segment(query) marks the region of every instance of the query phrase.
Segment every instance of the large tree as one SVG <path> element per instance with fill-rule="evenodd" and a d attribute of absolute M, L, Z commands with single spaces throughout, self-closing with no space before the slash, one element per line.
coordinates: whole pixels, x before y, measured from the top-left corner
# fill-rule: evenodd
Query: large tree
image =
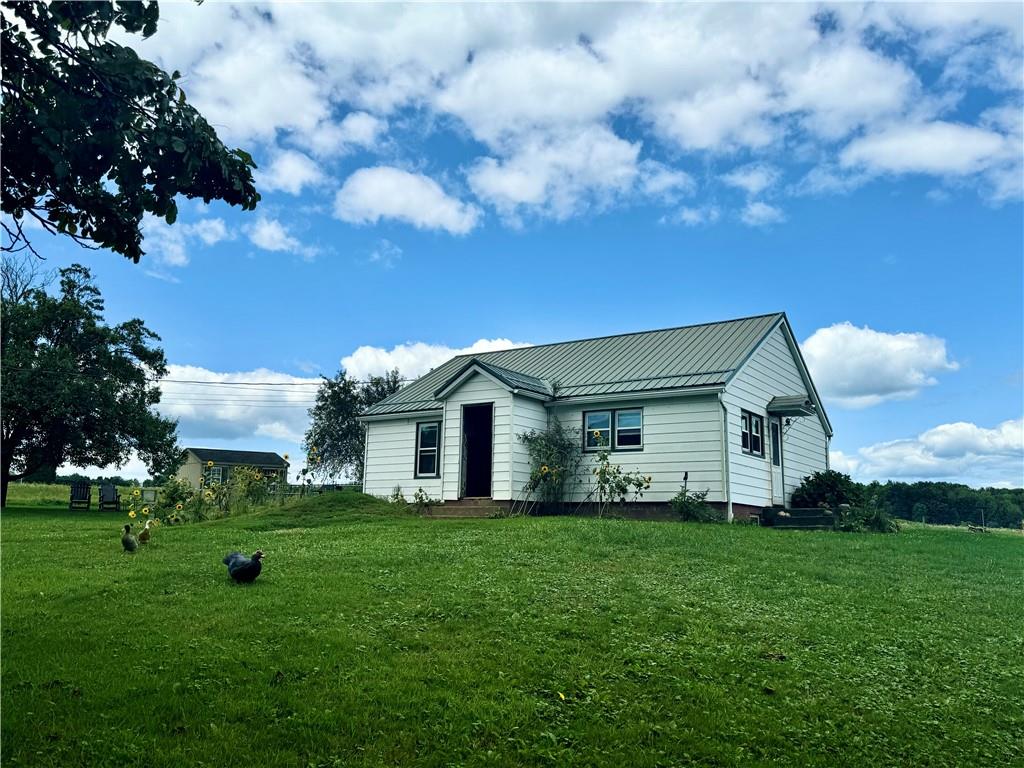
<path fill-rule="evenodd" d="M 324 378 L 318 390 L 314 407 L 310 410 L 311 424 L 305 436 L 305 445 L 309 458 L 311 471 L 320 477 L 347 476 L 359 481 L 363 475 L 365 430 L 357 418 L 365 409 L 397 391 L 401 386 L 402 381 L 397 368 L 382 376 L 375 376 L 361 382 L 348 375 L 344 369 L 340 369 L 333 379 Z"/>
<path fill-rule="evenodd" d="M 2 87 L 2 211 L 12 217 L 2 223 L 8 237 L 3 250 L 31 248 L 23 226 L 27 216 L 49 232 L 64 234 L 87 246 L 109 248 L 137 262 L 143 254 L 141 224 L 145 212 L 174 223 L 177 213 L 175 197 L 218 199 L 251 211 L 260 199 L 252 180 L 253 159 L 241 149 L 228 150 L 178 86 L 179 73 L 168 74 L 127 47 L 106 39 L 114 26 L 147 38 L 156 31 L 159 15 L 157 2 L 3 2 L 0 15 Z"/>
<path fill-rule="evenodd" d="M 155 381 L 167 373 L 164 351 L 154 344 L 160 339 L 137 318 L 111 327 L 104 323 L 102 298 L 87 268 L 75 265 L 60 270 L 59 292 L 53 296 L 40 287 L 0 295 L 3 322 L 0 328 L 0 391 L 2 395 L 2 426 L 0 503 L 6 505 L 9 481 L 66 464 L 107 466 L 123 464 L 134 451 L 154 473 L 164 472 L 177 461 L 176 422 L 162 418 L 153 409 L 161 397 Z M 12 268 L 7 256 L 4 269 Z"/>

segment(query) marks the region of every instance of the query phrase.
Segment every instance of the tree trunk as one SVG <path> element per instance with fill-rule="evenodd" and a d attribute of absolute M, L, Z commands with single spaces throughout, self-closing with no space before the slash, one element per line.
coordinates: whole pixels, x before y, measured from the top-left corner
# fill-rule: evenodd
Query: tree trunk
<path fill-rule="evenodd" d="M 0 474 L 0 508 L 6 508 L 7 504 L 8 489 L 10 480 L 10 466 L 5 457 L 3 462 L 2 471 Z"/>

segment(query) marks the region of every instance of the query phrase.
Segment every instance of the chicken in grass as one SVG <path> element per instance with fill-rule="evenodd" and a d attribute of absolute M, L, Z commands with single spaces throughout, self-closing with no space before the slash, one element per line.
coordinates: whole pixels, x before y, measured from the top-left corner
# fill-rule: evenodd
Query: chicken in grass
<path fill-rule="evenodd" d="M 125 523 L 121 540 L 125 552 L 132 553 L 136 552 L 138 545 L 138 540 L 132 532 L 131 525 Z"/>
<path fill-rule="evenodd" d="M 262 559 L 264 555 L 261 550 L 256 550 L 250 559 L 240 552 L 230 552 L 222 561 L 227 567 L 228 571 L 233 580 L 240 583 L 252 583 L 259 575 L 262 568 Z"/>
<path fill-rule="evenodd" d="M 150 527 L 152 520 L 146 520 L 143 530 L 139 533 L 138 538 L 139 544 L 147 544 L 150 540 L 151 535 L 151 531 Z"/>

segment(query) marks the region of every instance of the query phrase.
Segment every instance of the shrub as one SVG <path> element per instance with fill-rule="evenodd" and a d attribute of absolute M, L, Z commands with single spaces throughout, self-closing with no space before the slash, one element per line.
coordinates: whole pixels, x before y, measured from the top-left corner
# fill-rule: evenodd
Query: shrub
<path fill-rule="evenodd" d="M 793 491 L 791 503 L 792 507 L 827 507 L 835 511 L 842 504 L 857 506 L 863 503 L 861 487 L 847 475 L 833 470 L 820 471 L 804 478 L 800 486 Z"/>
<path fill-rule="evenodd" d="M 252 467 L 235 467 L 232 471 L 228 482 L 227 495 L 227 506 L 230 511 L 242 511 L 252 505 L 258 505 L 263 503 L 269 498 L 269 487 L 266 479 L 260 470 Z"/>
<path fill-rule="evenodd" d="M 706 502 L 709 490 L 689 492 L 686 486 L 681 486 L 679 493 L 669 501 L 672 509 L 683 521 L 706 522 L 717 522 L 722 520 L 721 514 Z"/>
<path fill-rule="evenodd" d="M 533 430 L 516 436 L 525 446 L 530 457 L 531 473 L 523 492 L 530 500 L 548 506 L 563 503 L 571 492 L 567 492 L 566 485 L 578 482 L 579 469 L 582 459 L 581 433 L 579 429 L 566 429 L 558 419 L 553 419 L 546 429 L 541 431 Z"/>
<path fill-rule="evenodd" d="M 439 503 L 438 500 L 431 499 L 421 486 L 414 494 L 412 504 L 417 514 L 424 515 L 429 513 L 431 507 Z"/>
<path fill-rule="evenodd" d="M 390 496 L 388 496 L 386 500 L 390 503 L 395 504 L 406 504 L 407 502 L 404 496 L 400 485 L 396 485 L 393 490 Z"/>
<path fill-rule="evenodd" d="M 882 505 L 872 504 L 856 507 L 841 507 L 835 511 L 835 529 L 840 531 L 853 532 L 897 533 L 901 530 L 898 522 Z"/>

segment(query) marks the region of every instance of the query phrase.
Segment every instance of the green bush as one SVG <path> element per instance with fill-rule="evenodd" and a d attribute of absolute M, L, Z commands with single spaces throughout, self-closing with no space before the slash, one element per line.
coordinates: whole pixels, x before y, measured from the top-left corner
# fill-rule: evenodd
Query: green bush
<path fill-rule="evenodd" d="M 706 502 L 709 490 L 691 492 L 683 485 L 679 493 L 670 500 L 670 505 L 673 510 L 683 521 L 706 522 L 720 522 L 723 518 L 721 514 Z"/>
<path fill-rule="evenodd" d="M 863 532 L 896 533 L 900 531 L 899 523 L 888 511 L 878 504 L 869 504 L 864 506 L 852 507 L 841 507 L 835 511 L 835 529 L 848 532 Z"/>
<path fill-rule="evenodd" d="M 835 511 L 841 505 L 860 506 L 863 502 L 862 488 L 847 475 L 833 470 L 820 471 L 804 478 L 800 486 L 792 492 L 791 507 L 800 508 L 826 507 Z"/>

